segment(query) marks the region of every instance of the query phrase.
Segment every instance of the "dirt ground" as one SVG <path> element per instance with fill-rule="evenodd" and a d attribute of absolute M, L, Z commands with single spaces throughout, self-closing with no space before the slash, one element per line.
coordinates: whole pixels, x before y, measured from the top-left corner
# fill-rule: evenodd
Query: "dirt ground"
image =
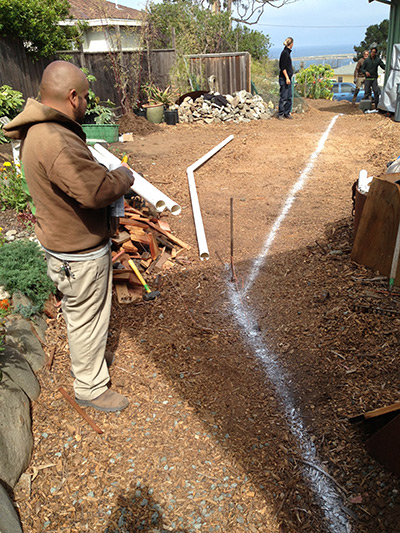
<path fill-rule="evenodd" d="M 161 125 L 150 131 L 138 125 L 133 142 L 110 145 L 116 155 L 129 154 L 129 164 L 182 206 L 182 214 L 167 219 L 174 233 L 191 246 L 162 277 L 161 297 L 152 302 L 126 305 L 113 304 L 109 343 L 117 358 L 110 371 L 113 387 L 130 397 L 130 407 L 116 415 L 87 410 L 104 433 L 98 436 L 57 392 L 60 385 L 73 395 L 65 329 L 61 318 L 49 320 L 47 351 L 55 350 L 54 366 L 37 374 L 43 391 L 32 407 L 35 446 L 31 465 L 14 494 L 25 532 L 210 532 L 323 533 L 328 532 L 391 533 L 400 532 L 399 480 L 365 451 L 370 428 L 349 423 L 349 417 L 399 401 L 398 362 L 400 291 L 388 298 L 385 280 L 350 260 L 353 238 L 352 185 L 363 167 L 372 175 L 383 175 L 387 163 L 399 156 L 398 124 L 381 114 L 363 114 L 347 102 L 309 101 L 307 111 L 290 121 L 266 120 L 240 125 Z M 200 262 L 185 169 L 230 135 L 235 138 L 194 173 L 211 259 Z M 305 182 L 277 226 L 278 219 L 294 185 L 303 175 Z M 233 260 L 237 282 L 231 281 L 230 198 L 233 202 Z M 362 304 L 393 310 L 390 315 L 361 313 Z M 316 153 L 322 136 L 338 113 L 323 147 Z M 272 229 L 276 233 L 272 242 L 266 241 Z M 135 119 L 124 128 L 135 127 Z"/>

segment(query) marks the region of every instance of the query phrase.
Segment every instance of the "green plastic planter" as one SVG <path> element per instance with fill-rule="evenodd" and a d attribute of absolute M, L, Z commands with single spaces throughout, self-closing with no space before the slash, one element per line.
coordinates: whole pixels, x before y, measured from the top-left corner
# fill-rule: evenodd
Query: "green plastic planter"
<path fill-rule="evenodd" d="M 109 143 L 118 142 L 118 124 L 82 124 L 82 128 L 86 135 L 88 141 L 95 139 L 96 140 L 103 140 Z"/>

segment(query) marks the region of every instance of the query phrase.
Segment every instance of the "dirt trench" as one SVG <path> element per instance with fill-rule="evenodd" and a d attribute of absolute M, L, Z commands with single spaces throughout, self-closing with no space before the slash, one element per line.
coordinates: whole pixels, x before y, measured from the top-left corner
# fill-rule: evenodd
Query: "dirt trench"
<path fill-rule="evenodd" d="M 290 121 L 267 120 L 241 125 L 195 125 L 160 126 L 159 131 L 135 136 L 135 141 L 111 146 L 116 153 L 128 153 L 130 165 L 182 205 L 182 215 L 167 218 L 176 235 L 193 246 L 162 278 L 161 298 L 153 302 L 122 306 L 114 300 L 109 345 L 117 355 L 111 373 L 113 386 L 130 397 L 130 406 L 117 416 L 89 411 L 105 434 L 97 436 L 56 392 L 60 384 L 72 393 L 66 337 L 62 319 L 49 321 L 48 344 L 56 347 L 53 369 L 39 373 L 43 393 L 33 407 L 34 455 L 28 473 L 36 474 L 29 487 L 18 486 L 15 495 L 25 531 L 178 532 L 326 532 L 330 531 L 399 532 L 399 481 L 365 452 L 365 428 L 350 425 L 347 417 L 399 400 L 397 355 L 399 319 L 395 316 L 360 315 L 352 305 L 373 298 L 380 303 L 381 282 L 364 282 L 375 274 L 351 262 L 352 228 L 351 187 L 362 167 L 372 175 L 383 174 L 387 162 L 397 157 L 397 124 L 381 114 L 364 115 L 348 103 L 310 101 L 308 111 Z M 337 120 L 280 227 L 244 299 L 254 316 L 251 332 L 239 326 L 231 295 L 242 291 L 294 184 L 301 178 L 326 129 L 337 114 Z M 186 168 L 232 133 L 235 139 L 194 173 L 210 252 L 210 261 L 199 261 L 186 178 Z M 238 284 L 230 282 L 230 197 L 234 207 L 234 262 Z M 294 431 L 287 408 L 288 396 L 301 421 L 303 432 Z M 337 495 L 333 511 L 326 512 L 326 483 Z M 315 449 L 317 464 L 305 453 L 304 434 Z M 274 380 L 273 366 L 277 364 L 285 384 Z M 260 358 L 249 333 L 265 351 Z"/>

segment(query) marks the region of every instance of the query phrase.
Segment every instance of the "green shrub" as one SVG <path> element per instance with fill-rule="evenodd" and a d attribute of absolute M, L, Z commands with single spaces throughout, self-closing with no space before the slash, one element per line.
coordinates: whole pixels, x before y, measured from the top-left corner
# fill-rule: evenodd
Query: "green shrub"
<path fill-rule="evenodd" d="M 10 120 L 13 118 L 22 110 L 25 101 L 21 92 L 14 90 L 8 85 L 4 85 L 0 87 L 0 117 L 7 116 Z"/>
<path fill-rule="evenodd" d="M 0 284 L 4 286 L 7 291 L 12 294 L 18 290 L 32 301 L 33 305 L 41 309 L 51 293 L 55 293 L 55 286 L 47 275 L 47 266 L 41 248 L 36 242 L 25 240 L 19 240 L 0 246 Z"/>
<path fill-rule="evenodd" d="M 332 90 L 332 80 L 334 77 L 334 73 L 330 66 L 331 65 L 311 65 L 307 68 L 300 71 L 296 76 L 296 88 L 301 95 L 306 98 L 317 99 L 323 99 L 332 100 L 333 95 Z"/>
<path fill-rule="evenodd" d="M 0 207 L 3 211 L 7 208 L 15 210 L 19 213 L 27 210 L 29 205 L 30 197 L 27 195 L 24 184 L 24 180 L 20 170 L 16 164 L 9 162 L 5 162 L 0 170 Z"/>
<path fill-rule="evenodd" d="M 8 85 L 4 85 L 0 87 L 0 117 L 8 117 L 11 121 L 22 109 L 25 101 L 21 92 L 14 90 Z M 2 128 L 4 124 L 0 124 L 0 144 L 10 143 L 10 139 L 7 137 L 5 135 Z"/>
<path fill-rule="evenodd" d="M 86 115 L 95 115 L 94 120 L 96 124 L 115 124 L 115 112 L 113 108 L 115 108 L 115 104 L 109 99 L 105 102 L 101 102 L 99 97 L 95 95 L 94 91 L 89 87 L 89 92 L 87 100 L 87 106 Z M 81 68 L 87 78 L 89 83 L 92 83 L 97 81 L 96 77 L 89 73 L 87 68 Z"/>

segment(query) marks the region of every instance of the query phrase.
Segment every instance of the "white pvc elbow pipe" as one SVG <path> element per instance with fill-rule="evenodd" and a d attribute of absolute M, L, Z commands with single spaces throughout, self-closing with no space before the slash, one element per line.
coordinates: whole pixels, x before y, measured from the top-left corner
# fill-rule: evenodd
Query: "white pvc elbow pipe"
<path fill-rule="evenodd" d="M 156 187 L 149 182 L 142 176 L 132 169 L 131 170 L 135 178 L 135 181 L 131 188 L 137 194 L 150 204 L 153 205 L 158 212 L 162 212 L 166 208 L 174 215 L 179 215 L 181 211 L 181 206 L 175 202 Z M 114 168 L 121 166 L 121 161 L 114 155 L 101 145 L 96 143 L 91 151 L 96 159 L 102 164 L 106 161 L 106 166 L 110 169 L 110 164 Z"/>
<path fill-rule="evenodd" d="M 203 163 L 209 159 L 222 148 L 232 140 L 235 136 L 231 135 L 223 141 L 190 166 L 187 168 L 188 184 L 191 198 L 193 214 L 197 238 L 200 258 L 202 260 L 209 260 L 209 252 L 200 208 L 194 176 L 194 171 L 200 167 Z"/>

